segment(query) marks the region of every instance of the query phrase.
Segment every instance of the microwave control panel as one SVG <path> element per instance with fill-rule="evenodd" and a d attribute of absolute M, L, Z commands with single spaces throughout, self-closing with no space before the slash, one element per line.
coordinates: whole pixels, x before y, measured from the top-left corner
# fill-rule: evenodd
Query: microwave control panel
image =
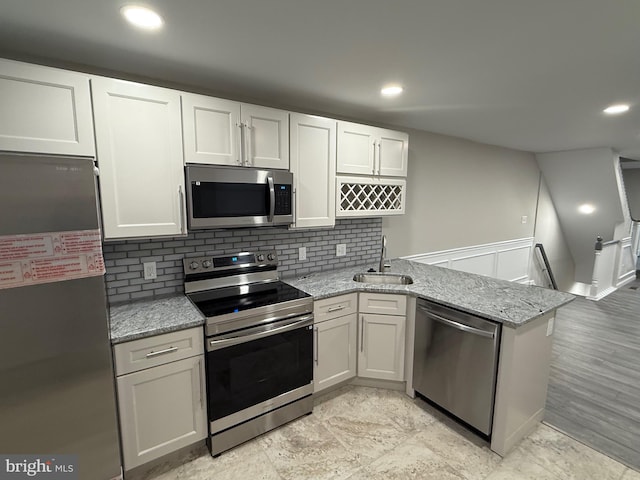
<path fill-rule="evenodd" d="M 292 189 L 291 185 L 285 184 L 274 184 L 275 190 L 275 208 L 274 215 L 292 215 Z"/>

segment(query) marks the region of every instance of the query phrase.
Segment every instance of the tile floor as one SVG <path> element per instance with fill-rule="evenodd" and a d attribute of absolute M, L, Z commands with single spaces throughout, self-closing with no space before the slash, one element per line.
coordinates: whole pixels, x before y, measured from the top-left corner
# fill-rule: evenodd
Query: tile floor
<path fill-rule="evenodd" d="M 306 480 L 347 479 L 351 480 L 424 479 L 506 480 L 529 479 L 544 480 L 587 479 L 610 480 L 640 480 L 640 474 L 543 424 L 503 459 L 491 451 L 487 444 L 420 400 L 413 400 L 400 392 L 371 388 L 347 386 L 317 399 L 313 414 L 299 419 L 223 454 L 217 459 L 212 458 L 204 448 L 197 449 L 179 462 L 159 464 L 141 478 L 148 480 Z"/>

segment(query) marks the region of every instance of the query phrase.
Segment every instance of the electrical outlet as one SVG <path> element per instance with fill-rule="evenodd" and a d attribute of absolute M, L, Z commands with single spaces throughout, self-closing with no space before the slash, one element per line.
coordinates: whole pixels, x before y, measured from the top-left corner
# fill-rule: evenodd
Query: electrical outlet
<path fill-rule="evenodd" d="M 144 273 L 144 279 L 147 280 L 151 280 L 157 278 L 156 264 L 155 260 L 154 262 L 145 262 L 143 263 Z"/>
<path fill-rule="evenodd" d="M 336 247 L 336 256 L 345 256 L 346 254 L 346 244 L 337 244 Z"/>
<path fill-rule="evenodd" d="M 528 220 L 528 216 L 524 215 L 526 216 L 521 216 L 521 222 L 522 224 L 526 224 Z"/>
<path fill-rule="evenodd" d="M 548 321 L 546 336 L 549 336 L 553 334 L 554 328 L 554 318 L 550 318 Z"/>
<path fill-rule="evenodd" d="M 302 246 L 304 247 L 299 247 L 299 254 L 298 256 L 300 261 L 306 260 L 307 256 L 306 249 L 306 247 Z"/>

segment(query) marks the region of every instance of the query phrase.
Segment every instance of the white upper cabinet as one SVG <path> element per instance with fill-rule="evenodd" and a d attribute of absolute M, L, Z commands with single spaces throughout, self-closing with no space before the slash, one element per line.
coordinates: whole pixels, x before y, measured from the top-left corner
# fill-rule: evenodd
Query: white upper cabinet
<path fill-rule="evenodd" d="M 381 176 L 392 176 L 407 177 L 408 149 L 408 134 L 401 132 L 383 129 L 379 129 L 378 150 L 377 161 L 378 159 L 378 167 L 377 174 Z"/>
<path fill-rule="evenodd" d="M 289 169 L 289 151 L 288 112 L 270 108 L 240 103 L 228 100 L 187 93 L 182 93 L 182 102 L 185 163 L 196 163 L 280 169 Z"/>
<path fill-rule="evenodd" d="M 364 125 L 347 122 L 338 122 L 337 159 L 337 172 L 346 174 L 406 177 L 408 156 L 408 135 L 405 133 Z"/>
<path fill-rule="evenodd" d="M 89 82 L 89 77 L 83 74 L 7 60 L 0 59 L 0 150 L 66 155 L 95 156 L 95 151 Z"/>
<path fill-rule="evenodd" d="M 338 122 L 337 170 L 340 173 L 347 173 L 367 175 L 375 175 L 374 160 L 376 138 L 375 133 L 375 128 L 369 126 L 346 122 Z"/>
<path fill-rule="evenodd" d="M 172 90 L 113 79 L 99 77 L 92 79 L 92 90 L 96 127 L 96 139 L 104 233 L 105 239 L 159 236 L 173 236 L 186 233 L 185 214 L 182 137 L 181 130 L 180 93 Z"/>
<path fill-rule="evenodd" d="M 336 120 L 300 114 L 290 114 L 290 148 L 291 160 L 290 169 L 294 176 L 294 194 L 295 220 L 292 228 L 324 227 L 335 225 L 335 197 L 336 137 Z"/>
<path fill-rule="evenodd" d="M 245 104 L 241 105 L 241 119 L 243 126 L 245 150 L 245 165 L 251 167 L 282 169 L 289 170 L 289 130 L 288 126 L 289 116 L 288 112 L 271 108 Z"/>
<path fill-rule="evenodd" d="M 242 160 L 240 110 L 240 104 L 233 101 L 193 94 L 183 93 L 182 98 L 183 124 L 185 163 L 193 163 L 242 166 Z"/>

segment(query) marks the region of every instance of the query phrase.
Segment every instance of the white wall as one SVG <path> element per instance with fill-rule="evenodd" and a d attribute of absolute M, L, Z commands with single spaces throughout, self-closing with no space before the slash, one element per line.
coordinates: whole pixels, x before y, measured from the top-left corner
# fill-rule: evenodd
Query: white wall
<path fill-rule="evenodd" d="M 539 174 L 534 154 L 477 143 L 462 139 L 421 131 L 409 130 L 409 160 L 407 186 L 406 215 L 383 219 L 383 232 L 388 238 L 388 253 L 391 258 L 523 238 L 533 237 Z M 521 223 L 521 216 L 528 216 L 526 224 Z"/>
<path fill-rule="evenodd" d="M 554 276 L 559 289 L 567 292 L 572 288 L 574 281 L 575 267 L 572 255 L 563 233 L 558 217 L 545 181 L 541 177 L 540 191 L 536 221 L 535 236 L 535 243 L 542 243 L 546 252 Z M 537 252 L 531 264 L 530 276 L 537 285 L 546 286 L 548 281 L 541 267 Z"/>
<path fill-rule="evenodd" d="M 631 215 L 636 221 L 640 220 L 640 168 L 635 168 L 623 168 L 622 173 L 629 206 Z M 626 167 L 629 163 L 625 163 L 622 167 Z M 640 162 L 632 162 L 637 164 L 640 167 Z"/>
<path fill-rule="evenodd" d="M 587 284 L 591 284 L 594 264 L 594 247 L 596 236 L 601 235 L 605 241 L 614 239 L 616 227 L 626 222 L 618 184 L 618 158 L 611 149 L 605 148 L 590 149 L 538 154 L 537 159 L 547 184 L 568 244 L 575 262 L 575 281 Z M 578 206 L 585 203 L 592 203 L 597 210 L 591 215 L 580 214 L 577 210 Z"/>

